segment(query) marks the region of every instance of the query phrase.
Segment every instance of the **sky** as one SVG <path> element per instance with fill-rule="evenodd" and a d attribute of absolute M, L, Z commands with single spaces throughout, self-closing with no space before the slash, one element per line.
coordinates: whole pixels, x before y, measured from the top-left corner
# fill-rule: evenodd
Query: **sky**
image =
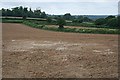
<path fill-rule="evenodd" d="M 10 1 L 6 0 L 1 0 L 0 3 L 0 9 L 3 8 L 8 8 L 8 9 L 20 6 L 29 7 L 33 8 L 31 9 L 33 10 L 37 8 L 43 10 L 41 11 L 45 11 L 47 14 L 56 15 L 62 15 L 66 13 L 71 13 L 73 15 L 117 15 L 118 13 L 118 4 L 119 0 L 8 0 Z"/>

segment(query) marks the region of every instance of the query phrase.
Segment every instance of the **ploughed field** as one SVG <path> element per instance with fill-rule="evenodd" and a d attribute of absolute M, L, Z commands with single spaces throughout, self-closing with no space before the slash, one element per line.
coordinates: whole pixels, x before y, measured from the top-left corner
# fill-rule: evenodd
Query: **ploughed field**
<path fill-rule="evenodd" d="M 2 70 L 3 74 L 3 78 L 48 78 L 46 77 L 53 78 L 102 78 L 113 78 L 118 76 L 118 47 L 118 35 L 98 34 L 88 34 L 72 33 L 56 32 L 44 30 L 37 29 L 26 26 L 22 24 L 19 24 L 3 23 L 2 26 L 3 43 L 2 48 L 3 48 L 2 61 L 2 65 L 3 69 Z"/>

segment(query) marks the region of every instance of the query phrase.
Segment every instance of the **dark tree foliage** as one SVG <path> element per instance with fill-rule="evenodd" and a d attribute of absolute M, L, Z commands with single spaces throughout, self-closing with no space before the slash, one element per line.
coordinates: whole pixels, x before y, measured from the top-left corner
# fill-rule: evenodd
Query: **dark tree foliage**
<path fill-rule="evenodd" d="M 96 20 L 95 23 L 97 25 L 103 25 L 107 23 L 107 20 L 103 18 L 100 18 Z"/>
<path fill-rule="evenodd" d="M 111 19 L 116 17 L 111 15 L 105 18 L 106 19 L 108 20 Z"/>
<path fill-rule="evenodd" d="M 120 29 L 120 15 L 118 15 L 117 18 L 118 22 L 117 20 L 118 24 L 118 28 Z"/>
<path fill-rule="evenodd" d="M 93 21 L 87 17 L 84 17 L 83 20 L 83 22 L 88 22 Z"/>
<path fill-rule="evenodd" d="M 6 16 L 12 16 L 13 15 L 11 10 L 7 9 L 6 12 Z"/>
<path fill-rule="evenodd" d="M 47 18 L 47 16 L 45 12 L 42 12 L 41 14 L 41 18 Z"/>
<path fill-rule="evenodd" d="M 120 24 L 120 17 L 119 16 L 115 17 L 116 16 L 110 16 L 106 17 L 104 20 L 104 18 L 100 18 L 95 21 L 95 24 L 98 25 L 104 25 L 114 28 L 119 28 Z"/>
<path fill-rule="evenodd" d="M 65 24 L 66 24 L 66 22 L 63 18 L 59 18 L 57 21 L 58 26 L 59 24 L 59 29 L 63 29 Z"/>
<path fill-rule="evenodd" d="M 78 19 L 73 19 L 72 22 L 77 23 L 79 22 Z"/>
<path fill-rule="evenodd" d="M 80 23 L 82 23 L 84 21 L 84 17 L 83 16 L 79 16 L 77 21 Z"/>
<path fill-rule="evenodd" d="M 0 16 L 2 16 L 2 10 L 0 10 Z"/>
<path fill-rule="evenodd" d="M 50 23 L 52 22 L 52 18 L 51 17 L 47 17 L 47 22 Z"/>
<path fill-rule="evenodd" d="M 33 17 L 34 15 L 33 14 L 33 10 L 32 12 L 31 8 L 29 8 L 28 15 L 28 17 Z"/>
<path fill-rule="evenodd" d="M 2 16 L 7 16 L 7 14 L 5 13 L 7 13 L 6 9 L 2 8 L 1 12 L 2 10 Z"/>
<path fill-rule="evenodd" d="M 111 18 L 113 19 L 109 19 L 107 23 L 108 26 L 113 27 L 118 27 L 118 19 L 116 18 Z"/>
<path fill-rule="evenodd" d="M 34 17 L 40 18 L 41 12 L 41 10 L 34 10 L 34 15 L 33 13 Z"/>
<path fill-rule="evenodd" d="M 37 10 L 32 11 L 30 7 L 28 11 L 28 8 L 26 7 L 19 6 L 21 7 L 17 7 L 10 9 L 6 9 L 2 8 L 1 10 L 2 14 L 2 16 L 6 16 L 19 17 L 24 17 L 22 18 L 26 19 L 26 17 L 30 17 L 37 18 L 35 17 L 40 18 L 47 18 L 47 16 L 45 12 L 41 12 L 41 10 L 39 9 L 35 9 Z"/>
<path fill-rule="evenodd" d="M 80 16 L 76 19 L 73 19 L 72 23 L 73 22 L 78 23 L 87 22 L 93 21 L 87 17 Z"/>
<path fill-rule="evenodd" d="M 23 10 L 23 14 L 22 15 L 23 19 L 26 19 L 28 15 L 28 12 L 27 8 L 24 8 Z"/>
<path fill-rule="evenodd" d="M 21 17 L 22 15 L 21 16 L 22 12 L 22 11 L 19 10 L 19 7 L 14 7 L 16 8 L 12 8 L 12 10 L 13 16 L 17 17 Z M 7 12 L 7 14 L 8 14 L 8 13 Z M 7 16 L 7 15 L 6 14 L 6 16 Z"/>
<path fill-rule="evenodd" d="M 67 13 L 63 15 L 63 18 L 67 20 L 71 20 L 72 18 L 71 14 L 69 13 Z"/>

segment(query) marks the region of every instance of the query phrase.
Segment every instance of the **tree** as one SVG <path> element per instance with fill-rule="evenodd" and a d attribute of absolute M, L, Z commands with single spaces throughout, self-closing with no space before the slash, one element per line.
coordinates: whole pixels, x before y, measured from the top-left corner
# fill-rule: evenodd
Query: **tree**
<path fill-rule="evenodd" d="M 72 22 L 77 23 L 82 23 L 83 21 L 83 16 L 78 16 L 78 17 L 73 19 Z"/>
<path fill-rule="evenodd" d="M 21 14 L 19 14 L 21 18 L 23 16 L 23 12 L 24 10 L 22 6 L 19 7 L 19 12 Z"/>
<path fill-rule="evenodd" d="M 41 14 L 41 10 L 40 9 L 36 9 L 35 11 L 34 9 L 34 17 L 40 18 Z"/>
<path fill-rule="evenodd" d="M 6 12 L 6 16 L 13 16 L 13 12 L 11 10 L 7 9 Z"/>
<path fill-rule="evenodd" d="M 63 18 L 59 18 L 57 21 L 57 24 L 60 26 L 57 28 L 62 29 L 63 29 L 65 24 L 66 24 L 66 22 Z"/>
<path fill-rule="evenodd" d="M 12 8 L 13 15 L 16 17 L 20 17 L 21 11 L 20 13 L 19 7 L 14 7 L 16 8 Z"/>
<path fill-rule="evenodd" d="M 23 7 L 21 6 L 19 7 L 15 7 L 11 9 L 13 10 L 1 8 L 3 9 L 0 10 L 2 14 L 2 16 L 8 16 L 19 17 L 23 17 L 23 19 L 26 19 L 26 17 L 30 17 L 39 18 L 47 18 L 47 16 L 45 12 L 41 12 L 41 10 L 39 9 L 35 9 L 37 10 L 32 11 L 30 7 L 29 11 L 27 7 Z"/>
<path fill-rule="evenodd" d="M 6 15 L 6 11 L 3 7 L 2 9 L 2 16 L 8 16 Z"/>
<path fill-rule="evenodd" d="M 31 9 L 32 8 L 29 8 L 28 17 L 34 17 L 33 12 Z"/>
<path fill-rule="evenodd" d="M 93 21 L 87 17 L 79 16 L 78 17 L 78 18 L 73 20 L 73 22 L 80 23 L 84 22 L 88 22 Z"/>
<path fill-rule="evenodd" d="M 87 17 L 83 17 L 83 22 L 88 22 L 93 21 Z"/>
<path fill-rule="evenodd" d="M 104 19 L 108 20 L 116 17 L 111 15 L 107 17 Z"/>
<path fill-rule="evenodd" d="M 117 20 L 118 24 L 118 27 L 120 27 L 120 15 L 118 15 L 117 18 L 118 22 Z"/>
<path fill-rule="evenodd" d="M 22 15 L 23 19 L 26 19 L 28 15 L 28 11 L 27 8 L 24 8 L 23 11 L 23 17 Z"/>
<path fill-rule="evenodd" d="M 108 19 L 107 25 L 111 27 L 118 27 L 118 22 L 117 18 L 113 18 L 109 20 Z"/>
<path fill-rule="evenodd" d="M 0 10 L 0 16 L 2 16 L 2 10 Z"/>
<path fill-rule="evenodd" d="M 78 16 L 78 22 L 81 23 L 83 22 L 84 17 L 82 16 Z"/>
<path fill-rule="evenodd" d="M 47 20 L 48 23 L 51 23 L 52 21 L 51 17 L 48 17 Z"/>
<path fill-rule="evenodd" d="M 100 18 L 96 20 L 95 23 L 97 25 L 102 25 L 106 24 L 107 20 L 106 22 L 106 19 L 102 18 Z"/>
<path fill-rule="evenodd" d="M 78 19 L 73 19 L 72 22 L 77 23 L 79 22 Z"/>
<path fill-rule="evenodd" d="M 47 16 L 45 12 L 42 12 L 41 14 L 41 18 L 47 18 Z"/>
<path fill-rule="evenodd" d="M 70 13 L 67 13 L 63 15 L 63 18 L 67 20 L 70 20 L 72 17 Z"/>

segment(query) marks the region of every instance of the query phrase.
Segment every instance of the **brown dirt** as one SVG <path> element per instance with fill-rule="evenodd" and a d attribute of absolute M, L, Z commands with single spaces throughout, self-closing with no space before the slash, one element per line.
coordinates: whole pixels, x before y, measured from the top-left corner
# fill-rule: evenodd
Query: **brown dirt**
<path fill-rule="evenodd" d="M 19 24 L 3 23 L 2 29 L 3 31 L 3 78 L 42 78 L 46 77 L 55 78 L 92 78 L 111 78 L 118 77 L 118 72 L 117 74 L 118 66 L 118 60 L 117 62 L 118 54 L 117 50 L 118 44 L 118 35 L 98 34 L 88 34 L 72 33 L 56 32 L 41 30 L 25 26 L 26 25 Z"/>

